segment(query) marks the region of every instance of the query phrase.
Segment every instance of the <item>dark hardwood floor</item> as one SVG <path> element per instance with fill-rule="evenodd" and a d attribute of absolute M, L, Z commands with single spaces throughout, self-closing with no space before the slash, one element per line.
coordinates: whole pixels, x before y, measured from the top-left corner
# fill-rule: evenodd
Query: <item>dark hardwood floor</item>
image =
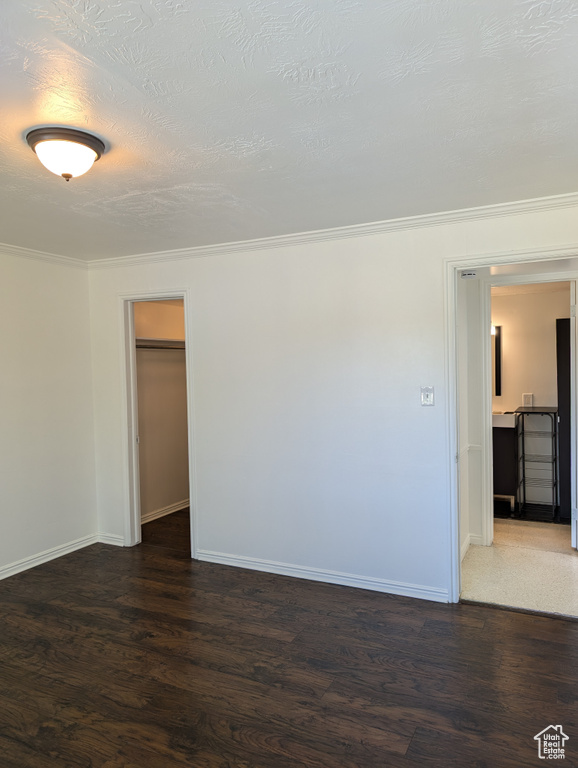
<path fill-rule="evenodd" d="M 190 557 L 191 552 L 189 508 L 153 521 L 142 526 L 142 547 L 147 549 L 152 547 L 178 551 Z"/>
<path fill-rule="evenodd" d="M 142 545 L 128 550 L 97 544 L 0 582 L 0 767 L 5 768 L 399 768 L 438 766 L 504 768 L 541 765 L 533 736 L 551 724 L 561 724 L 567 736 L 565 766 L 578 766 L 578 623 L 470 605 L 443 605 L 193 561 L 188 556 L 186 512 L 147 525 Z"/>

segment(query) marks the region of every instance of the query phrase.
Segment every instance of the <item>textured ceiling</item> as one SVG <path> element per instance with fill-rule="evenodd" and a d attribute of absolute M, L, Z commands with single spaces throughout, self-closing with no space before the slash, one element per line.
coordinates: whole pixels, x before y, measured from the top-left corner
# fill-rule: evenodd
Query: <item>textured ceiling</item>
<path fill-rule="evenodd" d="M 239 0 L 7 0 L 0 5 L 0 174 L 0 241 L 87 260 L 300 232 L 564 193 L 578 190 L 578 2 L 570 0 Z M 88 175 L 66 183 L 42 168 L 23 139 L 29 128 L 48 123 L 91 129 L 111 147 Z"/>

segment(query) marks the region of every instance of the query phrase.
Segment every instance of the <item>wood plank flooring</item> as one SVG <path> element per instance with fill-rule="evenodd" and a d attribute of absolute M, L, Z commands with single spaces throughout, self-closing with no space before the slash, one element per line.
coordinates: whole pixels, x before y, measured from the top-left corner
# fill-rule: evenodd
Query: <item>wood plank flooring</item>
<path fill-rule="evenodd" d="M 470 605 L 444 605 L 190 561 L 186 511 L 145 525 L 142 545 L 128 550 L 98 544 L 0 582 L 0 767 L 11 768 L 402 768 L 422 766 L 466 766 L 504 768 L 540 765 L 534 735 L 550 724 L 561 724 L 567 736 L 565 766 L 578 766 L 578 623 Z"/>

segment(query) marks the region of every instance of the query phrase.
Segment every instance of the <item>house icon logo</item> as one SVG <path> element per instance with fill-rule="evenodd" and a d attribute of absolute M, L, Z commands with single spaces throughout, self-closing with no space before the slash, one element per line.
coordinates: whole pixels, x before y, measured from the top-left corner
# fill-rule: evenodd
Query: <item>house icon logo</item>
<path fill-rule="evenodd" d="M 533 737 L 538 741 L 538 755 L 540 759 L 552 759 L 559 760 L 565 758 L 565 753 L 564 744 L 569 738 L 563 731 L 561 725 L 550 725 Z"/>

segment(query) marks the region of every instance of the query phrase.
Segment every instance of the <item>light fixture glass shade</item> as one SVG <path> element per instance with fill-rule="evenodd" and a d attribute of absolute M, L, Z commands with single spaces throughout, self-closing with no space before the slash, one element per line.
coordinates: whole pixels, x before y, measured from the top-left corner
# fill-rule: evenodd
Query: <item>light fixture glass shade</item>
<path fill-rule="evenodd" d="M 105 146 L 102 140 L 91 134 L 71 128 L 56 126 L 36 129 L 29 132 L 26 137 L 27 142 L 36 154 L 43 165 L 54 174 L 64 177 L 67 181 L 86 173 L 105 151 Z"/>
<path fill-rule="evenodd" d="M 97 158 L 96 152 L 89 147 L 75 142 L 63 140 L 46 140 L 36 144 L 35 151 L 40 161 L 48 170 L 57 175 L 67 177 L 77 177 L 82 175 L 90 169 Z"/>

